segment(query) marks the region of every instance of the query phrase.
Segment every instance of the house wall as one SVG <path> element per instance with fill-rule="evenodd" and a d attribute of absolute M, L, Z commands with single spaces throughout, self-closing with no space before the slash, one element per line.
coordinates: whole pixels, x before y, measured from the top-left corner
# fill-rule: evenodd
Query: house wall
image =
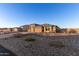
<path fill-rule="evenodd" d="M 52 30 L 54 34 L 55 33 L 56 33 L 57 30 L 55 26 L 54 25 Z"/>
<path fill-rule="evenodd" d="M 31 32 L 35 32 L 35 26 L 32 26 L 31 24 L 30 31 Z"/>
<path fill-rule="evenodd" d="M 43 28 L 40 26 L 36 26 L 35 28 L 35 32 L 43 32 Z"/>
<path fill-rule="evenodd" d="M 56 31 L 56 27 L 52 26 L 47 26 L 46 28 L 45 26 L 44 28 L 44 32 L 53 32 L 54 34 Z M 47 31 L 46 30 L 47 27 L 49 28 L 49 30 Z"/>

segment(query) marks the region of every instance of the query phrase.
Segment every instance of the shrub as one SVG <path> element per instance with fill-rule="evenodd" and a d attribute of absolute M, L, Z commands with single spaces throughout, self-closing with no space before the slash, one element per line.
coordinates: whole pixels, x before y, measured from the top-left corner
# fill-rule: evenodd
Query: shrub
<path fill-rule="evenodd" d="M 36 39 L 30 38 L 26 38 L 25 41 L 33 42 L 37 40 Z"/>
<path fill-rule="evenodd" d="M 64 43 L 61 41 L 51 41 L 50 43 L 49 41 L 49 46 L 60 47 L 64 47 Z"/>

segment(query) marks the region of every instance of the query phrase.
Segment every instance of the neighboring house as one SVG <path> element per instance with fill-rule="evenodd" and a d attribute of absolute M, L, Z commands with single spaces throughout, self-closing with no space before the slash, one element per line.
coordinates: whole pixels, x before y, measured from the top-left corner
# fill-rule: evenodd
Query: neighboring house
<path fill-rule="evenodd" d="M 11 32 L 11 28 L 0 28 L 0 32 Z"/>
<path fill-rule="evenodd" d="M 76 29 L 77 33 L 79 33 L 79 28 Z"/>
<path fill-rule="evenodd" d="M 79 33 L 79 28 L 67 28 L 67 33 Z"/>
<path fill-rule="evenodd" d="M 18 27 L 14 27 L 13 29 L 12 27 L 12 32 L 22 32 L 22 29 Z"/>

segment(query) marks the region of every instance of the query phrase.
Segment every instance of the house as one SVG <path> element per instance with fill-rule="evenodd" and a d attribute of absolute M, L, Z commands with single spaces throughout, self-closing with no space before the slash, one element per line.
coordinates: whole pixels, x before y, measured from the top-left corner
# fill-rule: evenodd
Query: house
<path fill-rule="evenodd" d="M 27 26 L 21 26 L 22 29 L 25 29 L 26 32 L 52 32 L 53 33 L 60 32 L 60 28 L 58 26 L 49 24 L 41 24 L 43 25 L 37 24 L 31 24 Z"/>
<path fill-rule="evenodd" d="M 76 29 L 77 33 L 79 33 L 79 28 Z"/>
<path fill-rule="evenodd" d="M 12 27 L 12 32 L 22 32 L 22 29 L 18 27 L 14 27 L 13 29 Z"/>
<path fill-rule="evenodd" d="M 67 33 L 79 33 L 79 28 L 67 28 Z"/>
<path fill-rule="evenodd" d="M 0 32 L 11 32 L 11 28 L 0 28 Z"/>

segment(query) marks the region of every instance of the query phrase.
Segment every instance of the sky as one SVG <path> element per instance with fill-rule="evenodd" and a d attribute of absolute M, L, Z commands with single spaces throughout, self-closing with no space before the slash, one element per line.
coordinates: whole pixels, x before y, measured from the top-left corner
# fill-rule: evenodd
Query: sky
<path fill-rule="evenodd" d="M 48 23 L 49 24 L 56 25 L 62 28 L 79 28 L 79 3 L 0 3 L 0 27 L 15 27 L 27 24 L 35 23 L 40 24 Z"/>

